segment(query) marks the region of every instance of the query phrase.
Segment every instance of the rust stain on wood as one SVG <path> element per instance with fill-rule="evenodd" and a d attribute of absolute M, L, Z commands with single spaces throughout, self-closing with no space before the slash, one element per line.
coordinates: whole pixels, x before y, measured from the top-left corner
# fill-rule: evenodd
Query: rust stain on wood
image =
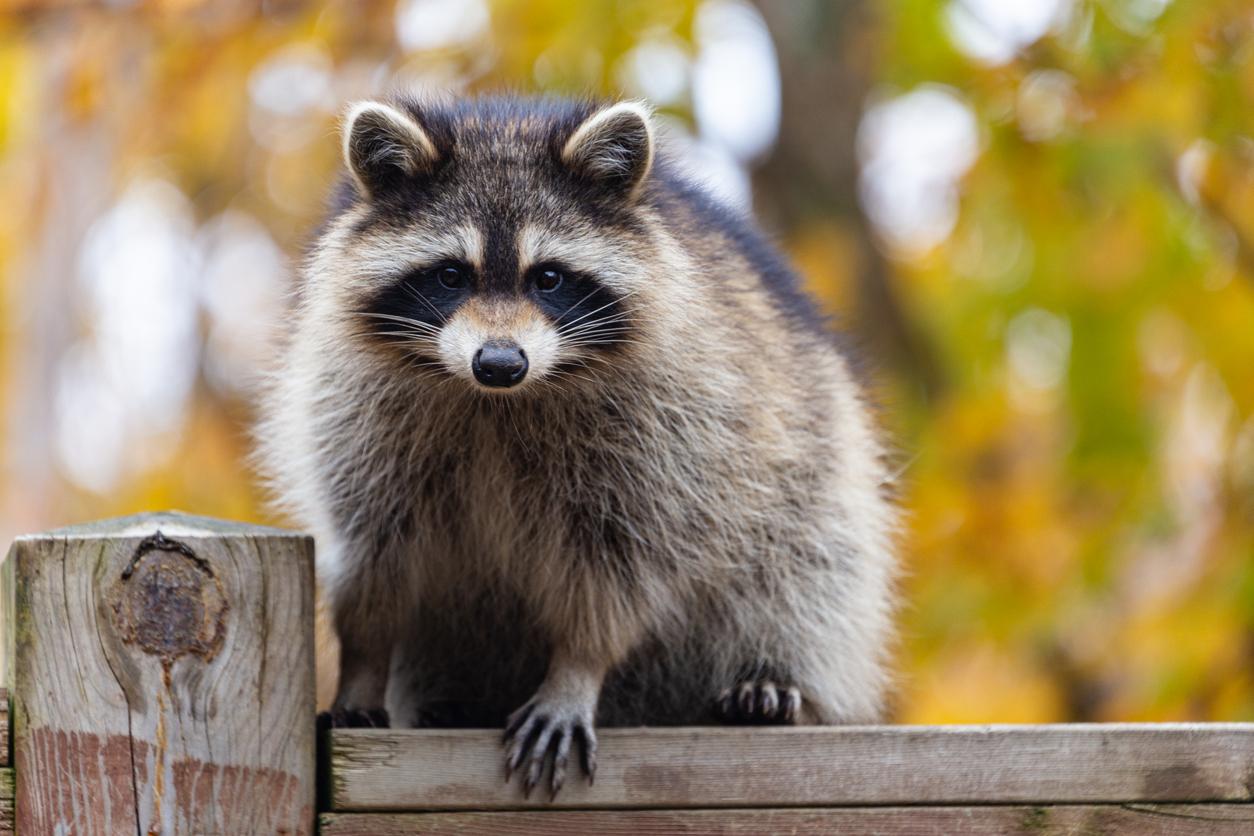
<path fill-rule="evenodd" d="M 169 667 L 171 662 L 163 660 L 163 688 L 158 694 L 158 709 L 156 733 L 152 822 L 148 831 L 148 836 L 159 836 L 162 817 L 162 808 L 164 789 L 165 767 L 165 759 L 167 748 L 167 739 L 165 725 L 166 692 L 170 689 Z"/>
<path fill-rule="evenodd" d="M 146 653 L 157 656 L 167 665 L 183 655 L 197 655 L 205 661 L 213 660 L 223 643 L 229 606 L 220 581 L 181 553 L 168 551 L 152 551 L 143 557 L 130 575 L 119 578 L 112 592 L 115 625 L 124 642 L 138 646 Z"/>

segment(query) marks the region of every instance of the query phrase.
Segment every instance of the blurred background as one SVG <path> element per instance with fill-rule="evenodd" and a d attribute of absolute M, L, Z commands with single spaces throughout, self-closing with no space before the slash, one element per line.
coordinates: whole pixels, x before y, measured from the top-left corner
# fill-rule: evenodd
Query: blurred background
<path fill-rule="evenodd" d="M 755 208 L 823 301 L 857 337 L 874 370 L 884 421 L 898 447 L 898 491 L 906 511 L 899 722 L 1254 719 L 1254 7 L 1246 0 L 409 0 L 391 3 L 188 0 L 43 3 L 0 1 L 0 539 L 69 522 L 163 507 L 272 523 L 246 462 L 251 393 L 298 260 L 338 167 L 337 118 L 348 101 L 398 88 L 623 95 L 650 99 L 693 173 L 736 205 Z"/>

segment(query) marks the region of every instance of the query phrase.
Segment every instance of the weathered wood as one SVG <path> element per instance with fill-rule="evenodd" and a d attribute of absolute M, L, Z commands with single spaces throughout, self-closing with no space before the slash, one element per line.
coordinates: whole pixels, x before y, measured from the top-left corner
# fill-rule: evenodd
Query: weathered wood
<path fill-rule="evenodd" d="M 554 804 L 539 790 L 524 800 L 517 780 L 506 786 L 499 732 L 483 730 L 336 730 L 331 737 L 330 805 L 336 811 L 450 810 L 540 807 L 575 808 L 658 808 L 1020 803 L 1078 803 L 1248 801 L 1254 793 L 1254 724 L 1097 724 L 1089 725 L 955 727 L 695 728 L 604 729 L 600 732 L 599 767 L 594 787 L 574 772 Z"/>
<path fill-rule="evenodd" d="M 0 687 L 0 767 L 8 766 L 10 755 L 10 735 L 8 690 Z M 0 621 L 0 626 L 5 622 Z"/>
<path fill-rule="evenodd" d="M 15 832 L 14 799 L 14 777 L 13 770 L 9 768 L 0 769 L 0 836 L 12 836 Z"/>
<path fill-rule="evenodd" d="M 582 836 L 593 833 L 608 836 L 647 836 L 651 834 L 734 834 L 749 836 L 766 833 L 788 833 L 794 836 L 826 836 L 830 834 L 910 834 L 914 836 L 974 836 L 1091 834 L 1141 836 L 1245 836 L 1254 831 L 1254 807 L 1246 805 L 1108 806 L 907 807 L 654 811 L 593 811 L 399 814 L 326 814 L 321 819 L 321 836 L 470 836 L 498 834 L 509 836 Z"/>
<path fill-rule="evenodd" d="M 118 834 L 123 833 L 312 833 L 314 822 L 314 705 L 312 540 L 294 533 L 171 514 L 140 516 L 20 538 L 14 543 L 5 566 L 6 597 L 15 620 L 11 660 L 17 828 L 22 833 Z"/>

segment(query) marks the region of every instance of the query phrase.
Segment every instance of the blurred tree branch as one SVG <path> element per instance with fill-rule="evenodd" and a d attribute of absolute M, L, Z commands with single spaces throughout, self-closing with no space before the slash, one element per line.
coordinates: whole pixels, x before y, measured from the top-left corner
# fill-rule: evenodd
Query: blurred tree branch
<path fill-rule="evenodd" d="M 860 0 L 755 0 L 775 40 L 781 76 L 782 108 L 779 138 L 773 152 L 755 171 L 754 186 L 759 209 L 769 228 L 795 230 L 816 219 L 831 218 L 852 232 L 857 243 L 858 285 L 857 333 L 877 355 L 888 359 L 934 399 L 945 387 L 934 350 L 902 304 L 887 261 L 875 244 L 857 198 L 858 166 L 855 146 L 859 121 L 874 69 L 873 41 L 869 35 L 874 23 L 873 4 Z"/>

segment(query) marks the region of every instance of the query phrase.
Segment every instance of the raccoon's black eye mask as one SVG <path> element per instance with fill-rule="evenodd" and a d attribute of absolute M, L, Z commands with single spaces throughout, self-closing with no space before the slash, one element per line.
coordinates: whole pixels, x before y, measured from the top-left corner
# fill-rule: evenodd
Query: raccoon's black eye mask
<path fill-rule="evenodd" d="M 620 296 L 594 278 L 563 269 L 560 265 L 539 265 L 528 272 L 528 295 L 538 308 L 548 316 L 561 335 L 570 343 L 591 346 L 616 344 L 629 328 L 627 313 Z M 556 273 L 561 279 L 549 290 L 543 289 L 543 281 L 547 273 Z"/>
<path fill-rule="evenodd" d="M 377 293 L 361 311 L 372 333 L 390 342 L 412 338 L 429 337 L 439 330 L 473 292 L 473 267 L 456 261 L 444 261 L 433 266 L 409 272 Z"/>
<path fill-rule="evenodd" d="M 480 278 L 470 265 L 453 259 L 408 272 L 376 293 L 360 312 L 370 333 L 388 343 L 410 343 L 434 338 L 461 305 L 477 293 L 484 292 Z M 569 347 L 608 348 L 626 341 L 631 325 L 629 311 L 618 294 L 590 276 L 575 271 L 559 263 L 544 263 L 527 270 L 516 290 L 546 315 Z"/>

